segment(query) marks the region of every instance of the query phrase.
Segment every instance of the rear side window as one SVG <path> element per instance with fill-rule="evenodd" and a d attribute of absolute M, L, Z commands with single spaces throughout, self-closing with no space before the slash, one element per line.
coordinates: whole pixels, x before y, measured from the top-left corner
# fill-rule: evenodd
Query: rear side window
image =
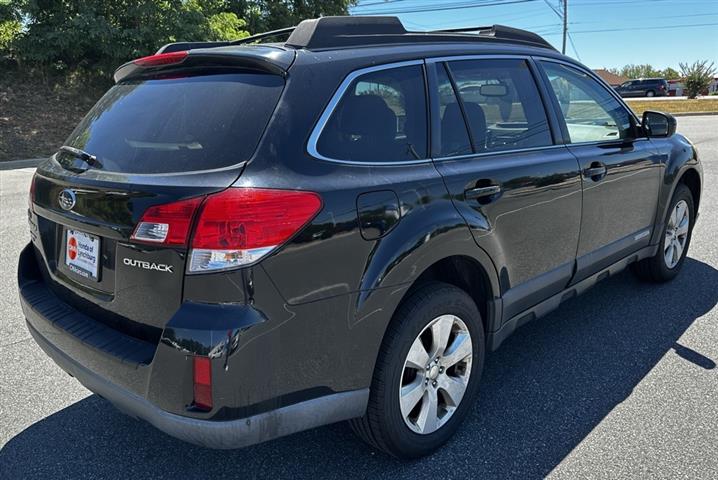
<path fill-rule="evenodd" d="M 250 159 L 284 88 L 284 81 L 280 76 L 254 73 L 228 73 L 214 75 L 130 81 L 115 85 L 98 102 L 69 137 L 66 144 L 83 150 L 97 157 L 104 171 L 143 174 L 195 171 L 226 167 Z M 60 154 L 56 157 L 62 163 L 75 161 L 71 156 Z"/>
<path fill-rule="evenodd" d="M 505 59 L 458 61 L 449 63 L 449 69 L 454 78 L 477 153 L 516 149 L 532 148 L 552 145 L 552 139 L 545 111 L 535 82 L 526 62 L 522 60 Z"/>
<path fill-rule="evenodd" d="M 329 159 L 369 162 L 387 162 L 419 160 L 427 158 L 427 110 L 423 69 L 419 65 L 388 69 L 365 74 L 354 80 L 344 94 L 323 130 L 317 144 L 318 153 Z"/>

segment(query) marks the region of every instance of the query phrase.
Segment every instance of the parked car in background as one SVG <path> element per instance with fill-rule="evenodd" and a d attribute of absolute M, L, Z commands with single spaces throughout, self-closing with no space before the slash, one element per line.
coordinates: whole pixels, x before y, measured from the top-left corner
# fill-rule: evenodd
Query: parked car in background
<path fill-rule="evenodd" d="M 655 78 L 651 79 L 638 79 L 627 81 L 615 89 L 622 97 L 643 97 L 666 96 L 668 95 L 668 84 L 667 80 L 660 78 Z"/>

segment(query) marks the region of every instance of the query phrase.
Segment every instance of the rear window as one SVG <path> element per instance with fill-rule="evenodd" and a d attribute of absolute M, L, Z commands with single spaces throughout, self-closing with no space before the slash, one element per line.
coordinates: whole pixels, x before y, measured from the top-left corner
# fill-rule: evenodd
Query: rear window
<path fill-rule="evenodd" d="M 229 73 L 214 75 L 128 81 L 114 86 L 106 93 L 81 122 L 67 140 L 66 145 L 81 149 L 97 157 L 100 169 L 111 172 L 145 174 L 195 171 L 226 167 L 250 159 L 284 88 L 284 79 L 277 75 L 253 73 Z M 77 166 L 78 160 L 67 154 L 58 154 L 59 163 Z"/>

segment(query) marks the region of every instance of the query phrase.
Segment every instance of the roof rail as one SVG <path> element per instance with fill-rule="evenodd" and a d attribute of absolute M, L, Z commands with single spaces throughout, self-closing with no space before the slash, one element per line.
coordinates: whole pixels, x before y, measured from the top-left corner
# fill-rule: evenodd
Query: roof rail
<path fill-rule="evenodd" d="M 468 33 L 475 32 L 479 36 L 496 38 L 502 40 L 533 44 L 547 48 L 555 49 L 551 44 L 538 34 L 528 31 L 507 26 L 495 24 L 491 26 L 467 27 L 452 29 L 430 31 L 426 33 L 450 33 Z"/>
<path fill-rule="evenodd" d="M 555 49 L 552 45 L 535 33 L 500 25 L 423 32 L 407 31 L 397 17 L 391 16 L 338 16 L 336 17 L 324 17 L 303 21 L 293 29 L 285 45 L 289 47 L 304 48 L 311 50 L 386 44 L 473 41 L 494 41 L 524 44 L 544 48 Z"/>
<path fill-rule="evenodd" d="M 158 50 L 156 54 L 203 48 L 225 47 L 225 46 L 246 44 L 277 36 L 288 35 L 297 27 L 288 27 L 254 35 L 231 41 L 219 41 L 197 42 L 176 42 L 165 45 Z"/>
<path fill-rule="evenodd" d="M 293 25 L 292 27 L 288 27 L 274 30 L 253 35 L 229 42 L 230 45 L 235 45 L 242 44 L 251 43 L 268 38 L 284 35 L 290 35 L 297 27 Z"/>
<path fill-rule="evenodd" d="M 306 20 L 294 27 L 289 27 L 261 33 L 232 41 L 202 42 L 176 42 L 164 46 L 156 53 L 167 53 L 184 50 L 248 44 L 274 37 L 288 35 L 285 46 L 300 49 L 314 50 L 389 44 L 452 42 L 495 41 L 522 44 L 555 50 L 553 46 L 542 37 L 532 32 L 501 25 L 462 28 L 419 32 L 406 30 L 400 20 L 394 16 L 335 16 Z"/>

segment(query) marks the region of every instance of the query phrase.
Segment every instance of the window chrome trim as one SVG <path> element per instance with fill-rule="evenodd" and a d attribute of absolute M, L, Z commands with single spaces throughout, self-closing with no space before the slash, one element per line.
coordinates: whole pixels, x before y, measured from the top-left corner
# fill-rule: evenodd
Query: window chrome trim
<path fill-rule="evenodd" d="M 450 56 L 430 57 L 426 59 L 426 63 L 439 63 L 456 61 L 479 60 L 504 59 L 518 59 L 527 60 L 531 58 L 531 55 L 517 54 L 470 54 L 468 55 L 456 55 Z"/>
<path fill-rule="evenodd" d="M 458 160 L 472 158 L 482 158 L 487 157 L 507 154 L 528 153 L 536 151 L 541 151 L 560 148 L 565 148 L 569 145 L 563 144 L 556 144 L 552 145 L 549 145 L 537 147 L 532 147 L 516 149 L 498 150 L 477 153 L 440 157 L 432 159 L 437 162 L 441 161 Z"/>
<path fill-rule="evenodd" d="M 363 75 L 380 71 L 412 66 L 422 65 L 425 63 L 423 59 L 390 63 L 363 68 L 353 71 L 346 76 L 334 94 L 315 125 L 309 138 L 307 145 L 307 151 L 311 156 L 320 160 L 343 164 L 365 166 L 386 166 L 409 165 L 423 164 L 432 162 L 431 158 L 413 160 L 382 162 L 366 162 L 354 160 L 346 160 L 330 158 L 319 153 L 317 146 L 320 137 L 337 106 L 352 83 L 359 77 Z M 425 81 L 423 74 L 421 78 Z"/>
<path fill-rule="evenodd" d="M 413 160 L 382 162 L 371 162 L 335 159 L 319 154 L 317 147 L 318 141 L 331 116 L 349 87 L 357 78 L 365 74 L 402 67 L 456 61 L 491 59 L 516 59 L 554 62 L 568 66 L 588 75 L 604 87 L 629 113 L 640 125 L 640 121 L 635 113 L 628 107 L 623 99 L 612 88 L 607 88 L 605 84 L 596 74 L 580 64 L 575 63 L 556 58 L 537 55 L 509 54 L 473 54 L 469 55 L 461 55 L 430 57 L 423 60 L 412 60 L 379 65 L 360 69 L 350 72 L 339 86 L 314 127 L 308 141 L 307 152 L 313 157 L 320 160 L 347 165 L 378 167 L 385 166 L 399 166 L 423 164 L 439 161 L 446 161 L 473 158 L 483 158 L 498 155 L 524 153 L 574 146 L 602 145 L 616 143 L 618 140 L 595 141 L 559 144 L 519 149 L 501 150 L 442 157 Z M 632 141 L 645 141 L 648 137 L 640 137 Z"/>
<path fill-rule="evenodd" d="M 598 82 L 628 113 L 636 122 L 640 126 L 642 121 L 634 111 L 628 106 L 623 98 L 612 88 L 608 85 L 594 72 L 581 64 L 553 57 L 538 55 L 508 54 L 473 54 L 469 55 L 461 55 L 434 57 L 425 59 L 427 63 L 436 63 L 471 60 L 494 59 L 522 59 L 527 60 L 531 59 L 537 62 L 543 61 L 557 63 L 569 67 L 586 74 L 594 80 Z M 568 146 L 602 145 L 616 143 L 616 139 L 609 140 L 592 141 L 562 144 Z M 648 137 L 640 137 L 633 140 L 634 142 L 648 140 Z"/>

